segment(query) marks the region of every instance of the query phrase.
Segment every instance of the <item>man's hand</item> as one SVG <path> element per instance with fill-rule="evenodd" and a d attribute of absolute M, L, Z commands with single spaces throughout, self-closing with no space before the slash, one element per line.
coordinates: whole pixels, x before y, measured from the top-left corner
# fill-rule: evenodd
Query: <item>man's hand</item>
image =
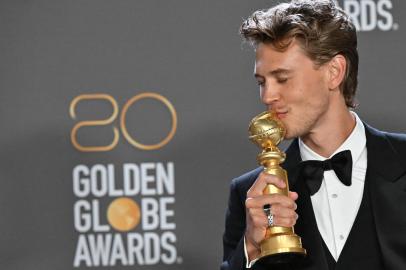
<path fill-rule="evenodd" d="M 285 188 L 286 186 L 283 180 L 275 176 L 262 172 L 258 177 L 247 193 L 247 198 L 245 203 L 246 209 L 246 226 L 245 239 L 248 256 L 250 261 L 258 257 L 260 253 L 260 242 L 264 239 L 268 225 L 268 221 L 263 209 L 263 205 L 270 204 L 271 206 L 271 212 L 273 215 L 274 226 L 292 227 L 295 224 L 298 217 L 295 211 L 297 207 L 295 201 L 298 197 L 297 192 L 289 192 L 289 196 L 279 194 L 263 195 L 263 191 L 267 184 L 273 184 L 279 188 Z"/>

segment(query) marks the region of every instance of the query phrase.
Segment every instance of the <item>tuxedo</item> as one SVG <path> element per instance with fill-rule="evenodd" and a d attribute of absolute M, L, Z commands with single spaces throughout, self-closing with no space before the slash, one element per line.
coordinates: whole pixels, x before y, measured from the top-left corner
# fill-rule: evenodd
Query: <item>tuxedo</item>
<path fill-rule="evenodd" d="M 307 251 L 308 255 L 296 265 L 281 265 L 272 267 L 272 270 L 285 269 L 293 269 L 320 270 L 336 268 L 350 270 L 373 266 L 377 269 L 395 270 L 406 269 L 406 136 L 382 132 L 365 125 L 367 156 L 367 168 L 363 198 L 355 221 L 342 253 L 335 265 L 318 231 L 309 192 L 299 173 L 300 153 L 297 139 L 293 141 L 286 151 L 287 157 L 282 166 L 287 172 L 290 189 L 298 193 L 297 210 L 299 217 L 295 226 L 295 231 L 302 239 L 303 246 Z M 236 270 L 245 269 L 244 236 L 246 222 L 245 215 L 245 207 L 246 193 L 255 181 L 262 169 L 258 168 L 233 180 L 230 186 L 230 192 L 228 208 L 226 214 L 225 232 L 223 238 L 224 255 L 221 270 Z"/>

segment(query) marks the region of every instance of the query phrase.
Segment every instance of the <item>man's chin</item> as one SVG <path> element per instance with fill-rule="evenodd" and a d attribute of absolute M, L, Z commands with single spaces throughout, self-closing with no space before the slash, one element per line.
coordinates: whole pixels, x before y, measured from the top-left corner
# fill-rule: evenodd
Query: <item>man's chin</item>
<path fill-rule="evenodd" d="M 295 136 L 287 133 L 284 138 L 284 140 L 291 140 L 296 138 L 299 136 Z"/>
<path fill-rule="evenodd" d="M 291 140 L 297 138 L 301 136 L 300 132 L 296 130 L 297 131 L 288 128 L 287 126 L 286 128 L 286 133 L 284 137 L 285 140 Z"/>
<path fill-rule="evenodd" d="M 302 127 L 294 123 L 282 120 L 282 122 L 284 125 L 286 132 L 284 138 L 285 140 L 289 140 L 294 139 L 303 135 L 304 132 L 305 134 L 305 129 Z"/>

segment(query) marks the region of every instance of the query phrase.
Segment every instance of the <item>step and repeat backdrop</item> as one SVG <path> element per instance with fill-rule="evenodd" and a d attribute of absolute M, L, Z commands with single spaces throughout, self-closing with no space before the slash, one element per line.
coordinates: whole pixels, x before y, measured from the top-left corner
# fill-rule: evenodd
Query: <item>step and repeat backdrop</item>
<path fill-rule="evenodd" d="M 166 270 L 171 269 L 218 269 L 222 255 L 222 237 L 229 184 L 231 179 L 257 166 L 255 160 L 258 149 L 247 140 L 247 125 L 252 117 L 263 110 L 253 76 L 254 52 L 248 45 L 243 45 L 237 31 L 241 22 L 255 10 L 269 7 L 277 1 L 253 0 L 224 1 L 92 0 L 30 0 L 1 0 L 0 5 L 0 258 L 0 268 L 9 270 L 124 269 Z M 345 0 L 338 2 L 349 14 L 359 31 L 360 80 L 357 111 L 363 120 L 380 129 L 406 133 L 405 113 L 406 25 L 405 14 L 406 2 L 398 0 Z"/>

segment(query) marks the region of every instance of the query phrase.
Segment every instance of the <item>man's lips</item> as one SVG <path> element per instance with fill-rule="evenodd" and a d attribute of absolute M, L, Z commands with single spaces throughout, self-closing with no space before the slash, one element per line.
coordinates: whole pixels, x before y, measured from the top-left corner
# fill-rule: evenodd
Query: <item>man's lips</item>
<path fill-rule="evenodd" d="M 287 113 L 288 112 L 279 112 L 277 111 L 275 112 L 278 118 L 281 119 L 286 117 Z"/>

